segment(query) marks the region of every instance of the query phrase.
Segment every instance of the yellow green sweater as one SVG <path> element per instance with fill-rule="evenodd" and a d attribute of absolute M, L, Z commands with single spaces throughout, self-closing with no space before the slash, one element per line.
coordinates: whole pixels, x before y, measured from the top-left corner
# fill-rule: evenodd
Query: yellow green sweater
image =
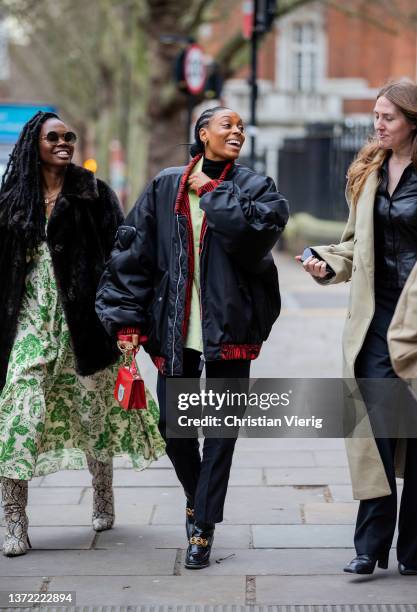
<path fill-rule="evenodd" d="M 185 345 L 186 348 L 197 350 L 202 353 L 203 349 L 201 318 L 200 295 L 200 263 L 199 248 L 201 231 L 204 214 L 199 205 L 200 199 L 195 191 L 189 190 L 188 194 L 189 196 L 191 218 L 193 233 L 194 257 L 194 272 L 192 288 L 191 305 L 188 329 Z M 192 174 L 201 172 L 203 164 L 203 158 L 201 158 L 194 168 Z"/>

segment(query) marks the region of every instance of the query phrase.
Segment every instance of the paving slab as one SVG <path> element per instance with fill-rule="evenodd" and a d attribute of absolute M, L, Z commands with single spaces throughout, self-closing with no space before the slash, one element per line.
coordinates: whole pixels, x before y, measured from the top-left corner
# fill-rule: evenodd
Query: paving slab
<path fill-rule="evenodd" d="M 331 499 L 334 503 L 341 502 L 354 502 L 353 496 L 352 487 L 351 485 L 343 485 L 329 484 L 328 488 Z"/>
<path fill-rule="evenodd" d="M 252 528 L 254 548 L 351 548 L 353 543 L 354 527 L 350 525 L 254 525 Z"/>
<path fill-rule="evenodd" d="M 302 518 L 299 506 L 293 505 L 287 507 L 283 507 L 284 499 L 277 499 L 273 505 L 264 505 L 257 495 L 248 498 L 244 504 L 239 501 L 233 502 L 230 497 L 225 503 L 223 524 L 230 525 L 251 524 L 259 522 L 266 524 L 275 524 L 302 523 Z M 167 524 L 172 525 L 184 523 L 184 504 L 174 506 L 163 504 L 157 506 L 152 519 L 152 524 Z"/>
<path fill-rule="evenodd" d="M 121 456 L 117 456 L 113 458 L 113 469 L 132 469 L 132 464 L 131 459 L 126 455 Z M 171 461 L 166 454 L 157 460 L 151 462 L 146 469 L 153 469 L 168 468 L 172 467 Z"/>
<path fill-rule="evenodd" d="M 116 549 L 144 550 L 160 548 L 185 548 L 187 544 L 185 531 L 185 527 L 181 526 L 139 526 L 136 528 L 129 526 L 114 527 L 114 529 L 100 533 L 97 538 L 95 545 L 96 550 L 103 548 L 111 550 Z M 250 527 L 245 525 L 233 525 L 231 526 L 219 525 L 216 528 L 216 533 L 214 543 L 214 548 L 249 548 L 251 540 L 251 534 Z"/>
<path fill-rule="evenodd" d="M 185 498 L 184 493 L 180 487 L 114 487 L 114 492 L 115 506 L 118 513 L 123 504 L 134 505 L 140 504 L 161 505 L 165 505 L 173 508 L 178 507 L 184 511 L 185 503 Z M 85 489 L 81 499 L 81 505 L 91 508 L 93 501 L 93 489 L 90 487 Z"/>
<path fill-rule="evenodd" d="M 305 466 L 306 467 L 314 465 L 314 458 L 313 451 L 281 450 L 266 450 L 260 454 L 259 450 L 237 450 L 234 455 L 233 460 L 233 468 L 268 467 L 280 467 L 284 466 L 289 467 Z"/>
<path fill-rule="evenodd" d="M 56 527 L 51 526 L 43 527 L 29 526 L 29 533 L 30 539 L 34 550 L 55 550 L 59 549 L 66 550 L 85 550 L 91 548 L 95 537 L 95 533 L 91 527 L 74 526 Z M 3 539 L 4 533 L 4 529 L 0 529 L 0 535 Z M 17 563 L 22 557 L 12 560 Z"/>
<path fill-rule="evenodd" d="M 269 468 L 265 469 L 266 483 L 273 485 L 305 485 L 350 484 L 350 477 L 348 469 L 343 467 L 306 467 L 304 468 Z"/>
<path fill-rule="evenodd" d="M 332 502 L 356 502 L 353 498 L 352 488 L 351 485 L 341 485 L 331 484 L 328 488 Z M 400 499 L 402 492 L 402 484 L 397 484 L 398 499 Z"/>
<path fill-rule="evenodd" d="M 160 487 L 169 486 L 178 486 L 178 480 L 173 469 L 156 469 L 154 470 L 147 470 L 140 472 L 136 472 L 132 470 L 117 470 L 114 474 L 114 486 L 133 486 L 135 487 L 144 486 Z M 263 473 L 261 468 L 232 468 L 229 482 L 230 486 L 243 485 L 249 486 L 262 484 Z"/>
<path fill-rule="evenodd" d="M 171 507 L 180 507 L 184 512 L 185 497 L 182 489 L 179 485 L 178 487 L 114 487 L 115 505 L 117 512 L 122 504 L 138 504 L 167 505 Z M 93 489 L 90 487 L 84 489 L 81 501 L 81 505 L 86 505 L 91 507 L 93 498 Z"/>
<path fill-rule="evenodd" d="M 258 486 L 264 484 L 264 479 L 263 470 L 260 468 L 236 468 L 232 467 L 230 475 L 229 486 L 233 487 L 236 486 Z"/>
<path fill-rule="evenodd" d="M 146 486 L 178 486 L 178 480 L 173 469 L 163 468 L 165 469 L 146 470 L 139 472 L 131 470 L 117 470 L 114 474 L 114 486 L 135 486 L 133 487 Z"/>
<path fill-rule="evenodd" d="M 326 486 L 305 486 L 301 485 L 289 486 L 284 485 L 264 486 L 260 485 L 256 487 L 256 498 L 248 494 L 248 489 L 244 486 L 235 485 L 228 488 L 226 503 L 257 504 L 267 504 L 273 507 L 286 507 L 297 506 L 301 503 L 314 502 L 323 502 L 327 499 L 328 491 Z M 116 507 L 120 504 L 127 504 L 146 503 L 158 505 L 168 504 L 172 509 L 177 505 L 182 510 L 185 499 L 181 486 L 173 487 L 166 487 L 114 487 Z M 93 493 L 92 487 L 85 487 L 81 499 L 81 505 L 91 506 Z"/>
<path fill-rule="evenodd" d="M 313 451 L 314 459 L 316 465 L 320 467 L 343 467 L 348 465 L 347 455 L 345 450 L 320 450 L 318 451 Z"/>
<path fill-rule="evenodd" d="M 44 487 L 80 487 L 91 486 L 91 475 L 88 470 L 67 470 L 63 471 L 57 472 L 48 475 L 43 478 L 39 486 Z"/>
<path fill-rule="evenodd" d="M 148 469 L 172 468 L 172 463 L 168 456 L 166 455 L 161 456 L 158 460 L 154 461 L 149 465 Z M 130 467 L 131 463 L 129 466 Z"/>
<path fill-rule="evenodd" d="M 41 477 L 36 477 L 32 478 L 29 482 L 29 488 L 36 488 L 40 486 L 41 485 L 44 478 L 43 476 L 39 476 Z"/>
<path fill-rule="evenodd" d="M 65 504 L 74 505 L 79 504 L 84 490 L 84 487 L 56 487 L 52 488 L 48 487 L 38 487 L 29 489 L 28 502 L 29 506 L 46 505 L 67 505 Z"/>
<path fill-rule="evenodd" d="M 245 577 L 231 577 L 198 575 L 194 571 L 191 576 L 168 576 L 142 577 L 128 576 L 124 577 L 112 576 L 54 577 L 49 586 L 49 591 L 76 590 L 76 598 L 77 606 L 92 606 L 97 605 L 116 606 L 156 604 L 161 605 L 176 605 L 187 604 L 200 605 L 204 604 L 213 605 L 226 603 L 240 605 L 245 605 L 245 592 L 246 584 Z"/>
<path fill-rule="evenodd" d="M 264 605 L 273 604 L 280 605 L 316 605 L 325 604 L 329 605 L 352 604 L 415 604 L 417 600 L 417 577 L 411 577 L 411 580 L 406 580 L 393 569 L 384 572 L 380 572 L 370 577 L 356 577 L 352 578 L 348 575 L 332 576 L 331 580 L 320 580 L 314 576 L 261 576 L 256 578 L 256 603 Z"/>
<path fill-rule="evenodd" d="M 135 550 L 113 550 L 111 556 L 104 550 L 71 551 L 73 550 L 57 551 L 34 550 L 17 560 L 0 557 L 0 576 L 7 576 L 52 576 L 58 573 L 67 576 L 131 575 L 173 575 L 176 557 L 176 550 Z"/>
<path fill-rule="evenodd" d="M 256 488 L 256 495 L 248 495 L 247 487 L 230 487 L 227 493 L 224 515 L 224 524 L 246 524 L 261 523 L 265 524 L 286 523 L 301 523 L 300 504 L 311 502 L 324 502 L 326 487 L 312 487 L 300 488 L 283 486 L 269 487 L 261 486 Z M 153 525 L 161 524 L 172 525 L 184 523 L 184 499 L 182 492 L 178 503 L 170 503 L 155 494 L 153 498 L 156 504 L 156 509 L 152 521 Z"/>
<path fill-rule="evenodd" d="M 266 505 L 272 507 L 289 507 L 294 506 L 298 507 L 300 503 L 317 502 L 324 502 L 327 494 L 327 488 L 322 486 L 309 486 L 305 487 L 291 486 L 280 486 L 261 486 L 256 488 L 256 495 L 251 496 L 246 487 L 234 487 L 229 489 L 226 498 L 226 504 L 229 502 L 234 503 L 247 504 L 250 509 L 251 504 Z M 261 521 L 256 522 L 261 523 Z"/>
<path fill-rule="evenodd" d="M 264 344 L 262 351 L 262 362 L 256 359 L 251 369 L 251 376 L 268 377 L 299 378 L 301 373 L 305 373 L 309 378 L 342 377 L 342 367 L 341 332 L 345 318 L 343 309 L 311 310 L 301 309 L 295 313 L 282 312 L 277 326 L 268 342 Z"/>
<path fill-rule="evenodd" d="M 57 526 L 61 525 L 65 526 L 72 525 L 91 525 L 91 510 L 84 505 L 38 505 L 28 507 L 28 515 L 30 525 L 37 526 Z M 117 510 L 117 521 L 121 524 L 148 524 L 150 520 L 153 509 L 152 504 L 143 504 L 139 503 L 135 505 L 120 504 Z"/>
<path fill-rule="evenodd" d="M 255 438 L 238 438 L 236 445 L 237 451 L 244 450 L 260 450 L 260 444 L 263 451 L 310 451 L 326 449 L 327 450 L 344 450 L 345 446 L 344 441 L 339 438 L 328 438 L 324 439 L 310 438 L 267 438 L 263 439 Z"/>
<path fill-rule="evenodd" d="M 251 575 L 255 576 L 264 575 L 313 575 L 320 576 L 340 574 L 343 567 L 355 556 L 355 550 L 351 549 L 288 549 L 284 550 L 274 549 L 252 549 L 248 550 L 230 549 L 221 550 L 212 554 L 212 562 L 208 568 L 204 570 L 208 575 Z M 181 570 L 182 575 L 187 570 Z"/>
<path fill-rule="evenodd" d="M 43 582 L 42 578 L 37 577 L 23 576 L 15 576 L 12 578 L 8 577 L 0 576 L 0 591 L 11 592 L 9 591 L 17 592 L 32 591 L 36 592 L 40 591 Z M 3 607 L 2 610 L 6 610 Z"/>
<path fill-rule="evenodd" d="M 354 524 L 356 521 L 356 517 L 359 504 L 358 502 L 340 503 L 308 503 L 304 505 L 305 522 L 308 524 Z"/>

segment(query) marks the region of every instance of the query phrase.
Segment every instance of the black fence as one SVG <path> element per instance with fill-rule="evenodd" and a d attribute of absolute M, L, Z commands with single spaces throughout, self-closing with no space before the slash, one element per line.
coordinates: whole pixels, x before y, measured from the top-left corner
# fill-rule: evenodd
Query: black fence
<path fill-rule="evenodd" d="M 346 175 L 348 167 L 356 154 L 372 132 L 372 124 L 358 124 L 352 125 L 342 124 L 312 124 L 308 127 L 307 136 L 300 138 L 287 138 L 279 152 L 278 170 L 280 191 L 289 199 L 291 214 L 299 212 L 307 212 L 318 218 L 342 221 L 346 220 L 347 212 L 345 197 Z"/>
<path fill-rule="evenodd" d="M 255 162 L 253 169 L 258 173 L 264 175 L 267 173 L 266 150 L 261 153 L 256 155 Z M 249 156 L 245 156 L 241 155 L 243 156 L 239 156 L 239 161 L 238 159 L 239 164 L 252 168 L 251 160 Z"/>

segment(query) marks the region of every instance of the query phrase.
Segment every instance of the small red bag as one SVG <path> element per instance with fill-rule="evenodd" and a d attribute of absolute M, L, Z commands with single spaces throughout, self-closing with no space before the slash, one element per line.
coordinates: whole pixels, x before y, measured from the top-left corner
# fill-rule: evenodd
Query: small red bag
<path fill-rule="evenodd" d="M 147 403 L 144 382 L 138 371 L 135 358 L 137 351 L 132 351 L 132 361 L 129 366 L 127 362 L 119 368 L 118 374 L 114 391 L 114 396 L 124 410 L 143 409 L 147 409 Z"/>

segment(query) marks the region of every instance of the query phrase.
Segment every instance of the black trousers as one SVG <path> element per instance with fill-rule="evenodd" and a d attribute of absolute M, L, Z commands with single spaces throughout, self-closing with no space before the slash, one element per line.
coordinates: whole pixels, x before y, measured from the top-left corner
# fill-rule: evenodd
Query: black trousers
<path fill-rule="evenodd" d="M 380 557 L 388 554 L 392 544 L 397 518 L 397 493 L 394 462 L 397 442 L 395 438 L 376 438 L 376 442 L 386 473 L 392 493 L 388 496 L 361 501 L 357 518 L 354 541 L 357 554 L 368 554 Z M 387 333 L 399 296 L 400 291 L 384 290 L 376 293 L 376 310 L 363 346 L 358 356 L 355 366 L 355 374 L 357 378 L 370 379 L 392 379 L 396 378 L 389 356 L 387 340 Z M 404 485 L 399 512 L 397 554 L 398 560 L 407 566 L 417 569 L 417 438 L 408 438 L 407 445 Z M 360 386 L 370 417 L 371 425 L 378 420 L 378 408 L 395 410 L 394 386 L 379 384 L 366 386 L 365 382 Z M 381 431 L 381 423 L 377 424 Z"/>
<path fill-rule="evenodd" d="M 205 438 L 201 457 L 198 438 L 166 438 L 166 415 L 167 403 L 166 382 L 168 377 L 158 374 L 157 389 L 160 412 L 159 429 L 166 442 L 166 451 L 171 461 L 188 500 L 194 506 L 196 522 L 216 523 L 223 521 L 223 512 L 236 438 Z M 250 361 L 244 360 L 206 362 L 206 378 L 243 379 L 249 378 L 250 366 Z M 184 349 L 183 378 L 200 378 L 201 374 L 200 363 L 200 353 L 194 350 Z"/>

